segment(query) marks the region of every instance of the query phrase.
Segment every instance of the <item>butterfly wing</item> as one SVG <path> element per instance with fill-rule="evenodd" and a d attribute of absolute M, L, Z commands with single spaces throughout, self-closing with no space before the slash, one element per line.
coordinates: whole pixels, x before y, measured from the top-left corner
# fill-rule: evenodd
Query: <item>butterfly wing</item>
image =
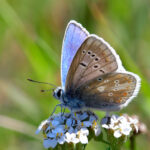
<path fill-rule="evenodd" d="M 91 80 L 82 85 L 77 89 L 76 90 L 75 94 L 77 99 L 79 99 L 85 106 L 86 107 L 104 110 L 107 111 L 116 111 L 127 105 L 137 94 L 139 89 L 140 84 L 140 78 L 136 75 L 132 73 L 128 72 L 124 73 L 111 73 L 99 76 L 94 79 Z"/>
<path fill-rule="evenodd" d="M 113 72 L 119 69 L 120 70 L 124 70 L 124 69 L 121 64 L 121 62 L 118 55 L 115 52 L 110 46 L 109 44 L 105 42 L 102 38 L 100 38 L 95 35 L 90 35 L 82 44 L 76 54 L 73 60 L 68 73 L 66 83 L 66 92 L 70 93 L 71 92 L 72 93 L 79 87 L 83 84 L 90 80 L 94 79 L 94 78 L 108 73 Z"/>
<path fill-rule="evenodd" d="M 67 26 L 63 42 L 62 52 L 61 65 L 61 79 L 63 89 L 65 86 L 66 79 L 68 71 L 70 67 L 72 61 L 77 51 L 81 45 L 88 35 L 89 34 L 87 30 L 86 32 L 86 29 L 85 29 L 78 23 L 74 21 L 70 21 Z"/>

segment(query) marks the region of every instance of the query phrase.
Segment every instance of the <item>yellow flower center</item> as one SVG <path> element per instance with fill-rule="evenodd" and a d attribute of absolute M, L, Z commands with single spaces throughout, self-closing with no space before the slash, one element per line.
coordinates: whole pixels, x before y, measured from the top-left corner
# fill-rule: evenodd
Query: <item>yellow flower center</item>
<path fill-rule="evenodd" d="M 78 131 L 77 136 L 78 139 L 80 137 L 80 133 L 82 132 Z"/>
<path fill-rule="evenodd" d="M 65 125 L 65 129 L 68 129 L 68 127 L 69 126 Z"/>
<path fill-rule="evenodd" d="M 50 127 L 52 127 L 52 123 L 50 121 Z"/>
<path fill-rule="evenodd" d="M 82 128 L 84 125 L 84 123 L 82 121 L 81 124 Z"/>
<path fill-rule="evenodd" d="M 47 125 L 49 124 L 44 124 L 42 128 L 44 132 L 47 128 L 49 126 Z"/>
<path fill-rule="evenodd" d="M 119 128 L 119 131 L 122 132 L 122 130 L 123 129 Z"/>
<path fill-rule="evenodd" d="M 92 124 L 93 124 L 92 127 L 95 127 L 97 124 L 98 123 L 94 120 Z"/>
<path fill-rule="evenodd" d="M 59 134 L 58 132 L 56 135 L 56 139 L 59 135 Z"/>
<path fill-rule="evenodd" d="M 74 112 L 75 118 L 76 116 L 76 112 Z"/>
<path fill-rule="evenodd" d="M 44 133 L 43 132 L 43 137 L 46 138 L 47 138 L 46 134 Z"/>

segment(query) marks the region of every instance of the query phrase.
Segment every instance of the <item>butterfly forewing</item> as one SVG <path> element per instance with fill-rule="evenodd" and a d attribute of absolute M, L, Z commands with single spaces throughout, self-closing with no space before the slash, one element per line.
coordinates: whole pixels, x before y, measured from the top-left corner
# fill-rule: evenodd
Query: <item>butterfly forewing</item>
<path fill-rule="evenodd" d="M 96 36 L 92 35 L 90 35 L 83 43 L 77 52 L 73 60 L 68 73 L 66 83 L 66 91 L 68 91 L 72 90 L 71 92 L 76 90 L 79 87 L 88 81 L 93 79 L 101 75 L 103 75 L 114 71 L 117 70 L 118 66 L 116 59 L 109 46 L 101 39 Z"/>
<path fill-rule="evenodd" d="M 74 21 L 70 21 L 67 27 L 65 34 L 63 44 L 62 51 L 61 74 L 62 86 L 64 89 L 65 85 L 66 79 L 69 68 L 74 57 L 77 51 L 81 45 L 88 35 L 89 34 L 88 31 L 87 31 L 78 23 Z"/>
<path fill-rule="evenodd" d="M 76 91 L 75 95 L 77 95 L 76 97 L 82 102 L 84 102 L 86 108 L 87 107 L 101 109 L 106 110 L 106 111 L 111 109 L 112 110 L 116 110 L 120 109 L 120 106 L 126 103 L 130 98 L 135 96 L 134 94 L 137 82 L 136 78 L 133 75 L 125 73 L 111 73 L 109 74 L 103 75 L 95 78 L 95 79 L 92 80 L 87 82 L 79 87 Z"/>

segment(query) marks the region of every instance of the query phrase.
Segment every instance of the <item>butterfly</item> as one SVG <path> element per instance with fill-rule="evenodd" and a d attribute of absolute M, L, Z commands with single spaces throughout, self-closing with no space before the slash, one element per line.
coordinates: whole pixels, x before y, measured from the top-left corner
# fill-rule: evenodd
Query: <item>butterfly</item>
<path fill-rule="evenodd" d="M 116 53 L 114 49 L 103 39 L 94 34 L 90 34 L 86 29 L 82 27 L 83 26 L 72 19 L 68 24 L 65 32 L 62 49 L 61 66 L 61 81 L 62 87 L 57 87 L 54 91 L 53 96 L 61 102 L 61 107 L 67 107 L 72 110 L 76 110 L 86 108 L 98 109 L 106 111 L 117 111 L 128 105 L 129 102 L 137 95 L 140 88 L 140 77 L 135 74 L 125 70 L 119 57 Z"/>

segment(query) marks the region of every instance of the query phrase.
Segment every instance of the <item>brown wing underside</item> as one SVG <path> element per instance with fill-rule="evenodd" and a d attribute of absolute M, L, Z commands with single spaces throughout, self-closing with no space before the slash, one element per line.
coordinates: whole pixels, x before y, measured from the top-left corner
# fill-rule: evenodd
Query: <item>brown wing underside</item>
<path fill-rule="evenodd" d="M 74 91 L 79 87 L 88 81 L 93 79 L 99 76 L 115 71 L 118 67 L 115 56 L 112 53 L 110 49 L 103 41 L 103 40 L 96 38 L 98 37 L 93 36 L 89 36 L 84 42 L 79 49 L 76 54 L 69 69 L 66 82 L 66 88 L 65 86 L 66 91 Z"/>
<path fill-rule="evenodd" d="M 77 89 L 75 94 L 77 98 L 84 102 L 86 107 L 99 108 L 104 108 L 107 103 L 109 106 L 118 105 L 118 106 L 125 103 L 128 99 L 132 96 L 136 86 L 136 78 L 130 74 L 122 73 L 110 73 L 112 74 L 108 74 L 100 76 L 84 84 Z"/>

